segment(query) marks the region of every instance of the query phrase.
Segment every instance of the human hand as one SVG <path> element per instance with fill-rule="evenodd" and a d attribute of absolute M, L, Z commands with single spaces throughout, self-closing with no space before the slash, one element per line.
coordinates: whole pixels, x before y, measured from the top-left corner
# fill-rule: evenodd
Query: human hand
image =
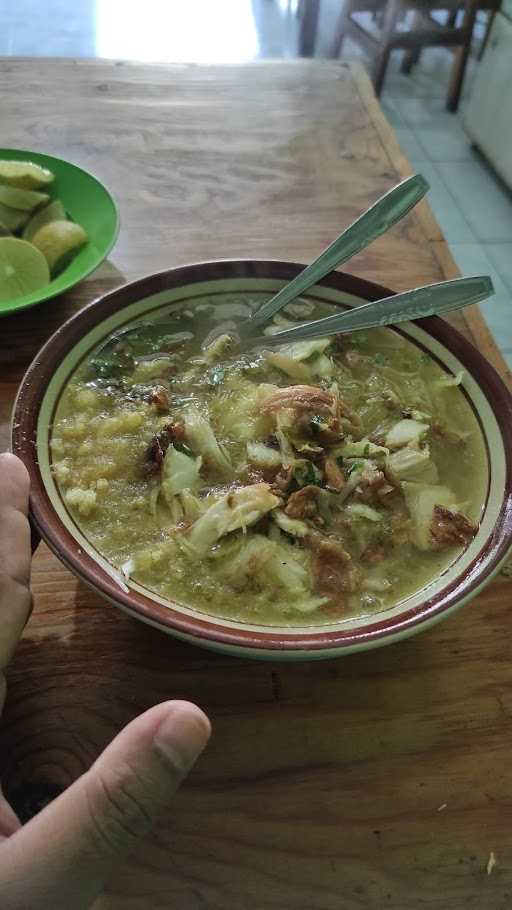
<path fill-rule="evenodd" d="M 0 792 L 0 878 L 3 910 L 82 910 L 88 908 L 101 891 L 116 865 L 135 848 L 140 838 L 151 830 L 157 819 L 169 805 L 176 790 L 207 743 L 210 733 L 209 721 L 199 708 L 187 702 L 171 701 L 155 706 L 134 720 L 115 738 L 90 769 L 65 792 L 23 827 Z M 27 517 L 29 480 L 27 472 L 20 460 L 8 453 L 0 456 L 0 712 L 5 699 L 5 670 L 13 654 L 30 612 L 30 531 Z"/>

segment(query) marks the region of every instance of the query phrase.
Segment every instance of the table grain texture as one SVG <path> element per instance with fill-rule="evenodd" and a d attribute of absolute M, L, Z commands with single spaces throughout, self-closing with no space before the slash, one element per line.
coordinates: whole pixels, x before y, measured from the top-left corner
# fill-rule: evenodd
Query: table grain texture
<path fill-rule="evenodd" d="M 122 725 L 157 701 L 175 697 L 196 700 L 212 717 L 214 732 L 211 744 L 156 832 L 116 876 L 94 910 L 427 910 L 509 910 L 512 906 L 512 690 L 511 583 L 503 574 L 463 611 L 428 632 L 391 647 L 327 662 L 290 665 L 244 661 L 192 648 L 124 616 L 88 590 L 41 544 L 32 566 L 35 608 L 9 674 L 9 695 L 1 730 L 1 770 L 5 787 L 24 813 L 65 786 L 85 770 Z M 21 375 L 43 341 L 71 314 L 106 290 L 155 270 L 204 259 L 254 257 L 311 261 L 347 224 L 410 169 L 361 69 L 333 62 L 265 62 L 229 67 L 6 58 L 0 61 L 2 144 L 63 156 L 98 175 L 114 193 L 121 210 L 122 231 L 111 257 L 92 277 L 61 298 L 0 321 L 0 448 L 8 445 L 10 412 Z M 458 275 L 447 246 L 426 202 L 413 214 L 349 263 L 352 272 L 399 290 Z M 507 378 L 505 367 L 477 308 L 453 320 Z M 490 876 L 485 870 L 491 850 L 498 861 Z"/>

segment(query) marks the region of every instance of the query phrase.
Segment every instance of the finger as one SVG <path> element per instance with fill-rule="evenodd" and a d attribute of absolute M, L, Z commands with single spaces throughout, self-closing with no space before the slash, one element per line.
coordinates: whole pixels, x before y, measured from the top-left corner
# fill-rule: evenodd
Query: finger
<path fill-rule="evenodd" d="M 2 491 L 1 505 L 9 505 L 20 511 L 26 516 L 28 512 L 29 474 L 24 464 L 18 457 L 13 454 L 8 452 L 0 453 L 0 487 Z"/>
<path fill-rule="evenodd" d="M 172 701 L 154 707 L 127 726 L 104 752 L 89 771 L 56 800 L 4 843 L 0 851 L 0 875 L 3 903 L 8 909 L 51 910 L 81 910 L 88 907 L 102 889 L 116 862 L 121 861 L 153 826 L 158 817 L 169 804 L 177 788 L 207 743 L 210 733 L 209 721 L 199 708 L 186 702 Z"/>
<path fill-rule="evenodd" d="M 31 600 L 29 591 L 30 561 L 30 537 L 27 520 L 29 485 L 29 474 L 22 462 L 12 454 L 0 454 L 0 712 L 5 701 L 6 685 L 3 671 L 9 662 L 16 647 L 30 612 Z M 0 837 L 11 836 L 20 826 L 19 820 L 4 798 L 0 786 Z"/>
<path fill-rule="evenodd" d="M 3 795 L 2 787 L 0 785 L 0 841 L 4 838 L 10 836 L 22 826 L 17 816 L 11 807 L 5 799 Z"/>
<path fill-rule="evenodd" d="M 0 454 L 0 671 L 9 663 L 30 612 L 31 600 L 29 589 L 30 565 L 30 531 L 27 517 L 28 507 L 29 481 L 28 473 L 22 462 L 15 456 L 9 453 Z"/>

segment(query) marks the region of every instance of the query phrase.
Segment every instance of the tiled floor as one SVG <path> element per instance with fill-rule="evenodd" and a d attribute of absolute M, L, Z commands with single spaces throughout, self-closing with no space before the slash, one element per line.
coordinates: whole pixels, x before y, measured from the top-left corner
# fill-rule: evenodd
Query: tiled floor
<path fill-rule="evenodd" d="M 151 60 L 210 62 L 240 62 L 258 57 L 288 57 L 296 55 L 298 22 L 295 12 L 298 0 L 145 0 L 144 4 L 123 0 L 37 0 L 0 0 L 0 55 L 89 56 Z M 450 51 L 434 48 L 423 52 L 420 63 L 409 78 L 399 73 L 400 51 L 393 56 L 381 103 L 406 155 L 431 183 L 430 202 L 463 274 L 487 273 L 493 277 L 496 297 L 482 306 L 484 315 L 508 361 L 512 367 L 512 197 L 470 144 L 463 129 L 461 116 L 445 112 L 444 101 L 451 61 Z M 325 57 L 332 25 L 340 6 L 340 0 L 323 0 L 316 54 Z M 344 56 L 363 58 L 358 48 L 346 41 Z M 464 93 L 467 98 L 477 63 L 471 60 Z"/>
<path fill-rule="evenodd" d="M 464 102 L 459 115 L 448 114 L 444 109 L 444 97 L 439 92 L 439 83 L 432 79 L 430 96 L 425 94 L 425 80 L 421 84 L 422 94 L 410 91 L 420 74 L 408 79 L 395 70 L 386 87 L 382 101 L 385 111 L 393 126 L 403 149 L 416 169 L 425 175 L 431 186 L 429 201 L 448 241 L 457 264 L 463 274 L 485 273 L 492 276 L 496 295 L 482 306 L 482 311 L 508 364 L 512 366 L 512 195 L 497 177 L 487 163 L 471 145 L 462 126 Z M 424 55 L 425 71 L 430 57 L 449 65 L 450 59 L 447 51 L 432 49 Z M 405 91 L 404 83 L 406 79 L 409 92 Z M 471 75 L 466 95 L 470 89 Z"/>

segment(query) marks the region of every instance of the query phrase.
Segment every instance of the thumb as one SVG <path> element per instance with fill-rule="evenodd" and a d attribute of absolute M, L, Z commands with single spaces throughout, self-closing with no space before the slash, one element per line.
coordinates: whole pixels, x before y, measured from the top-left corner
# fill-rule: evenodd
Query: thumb
<path fill-rule="evenodd" d="M 150 831 L 158 817 L 169 804 L 177 788 L 207 743 L 210 733 L 210 722 L 199 708 L 186 702 L 172 701 L 154 707 L 128 725 L 105 750 L 89 771 L 24 827 L 4 842 L 0 848 L 0 879 L 2 883 L 2 907 L 6 910 L 63 910 L 87 908 L 101 890 L 117 863 L 133 850 L 140 838 Z"/>

